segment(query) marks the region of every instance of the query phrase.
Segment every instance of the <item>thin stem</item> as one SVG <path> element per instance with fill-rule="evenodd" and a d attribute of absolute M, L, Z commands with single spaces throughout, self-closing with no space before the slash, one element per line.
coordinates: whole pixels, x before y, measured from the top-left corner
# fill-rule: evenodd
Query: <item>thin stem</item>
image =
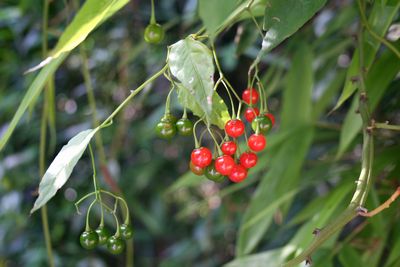
<path fill-rule="evenodd" d="M 89 142 L 89 149 L 92 166 L 93 172 L 93 180 L 94 190 L 96 193 L 96 198 L 101 204 L 102 202 L 101 195 L 99 192 L 99 188 L 97 183 L 96 174 L 96 170 L 95 161 L 91 145 Z M 102 205 L 100 205 L 101 213 L 101 217 L 100 226 L 104 226 L 104 213 Z"/>
<path fill-rule="evenodd" d="M 156 23 L 155 13 L 154 0 L 151 0 L 151 13 L 150 24 L 156 24 L 157 22 Z"/>
<path fill-rule="evenodd" d="M 391 125 L 387 123 L 374 123 L 373 126 L 375 128 L 381 129 L 385 129 L 397 131 L 400 131 L 400 125 Z"/>
<path fill-rule="evenodd" d="M 379 35 L 380 34 L 375 33 L 369 24 L 365 14 L 363 6 L 361 0 L 357 0 L 357 2 L 360 14 L 361 20 L 363 25 L 367 30 L 373 38 L 374 38 L 378 41 L 383 44 L 388 48 L 400 59 L 400 52 L 388 41 L 384 38 Z"/>
<path fill-rule="evenodd" d="M 172 87 L 169 92 L 167 96 L 166 101 L 165 111 L 164 115 L 170 114 L 170 101 L 171 95 L 174 89 L 174 87 Z"/>
<path fill-rule="evenodd" d="M 202 121 L 202 118 L 200 118 L 200 119 L 196 121 L 193 127 L 193 136 L 195 144 L 195 148 L 199 148 L 200 146 L 200 144 L 196 136 L 196 128 L 198 123 Z"/>
<path fill-rule="evenodd" d="M 216 139 L 212 132 L 210 127 L 207 126 L 208 132 L 209 130 L 210 135 L 212 138 L 217 148 L 218 154 L 221 155 L 223 154 L 221 148 L 220 148 Z"/>
<path fill-rule="evenodd" d="M 390 198 L 382 204 L 370 212 L 359 212 L 359 215 L 365 217 L 372 217 L 379 213 L 385 209 L 389 208 L 392 203 L 400 196 L 400 187 L 398 187 L 396 191 L 392 194 Z"/>
<path fill-rule="evenodd" d="M 90 221 L 89 223 L 90 217 L 90 212 L 92 208 L 97 201 L 96 199 L 92 201 L 88 208 L 86 216 L 86 224 L 85 231 L 87 231 L 91 230 L 90 225 Z"/>
<path fill-rule="evenodd" d="M 253 3 L 250 3 L 250 5 L 248 5 L 246 9 L 255 25 L 262 39 L 264 36 L 262 30 L 253 14 L 251 11 L 250 7 L 251 5 Z M 252 0 L 251 2 L 253 2 Z"/>
<path fill-rule="evenodd" d="M 81 69 L 84 80 L 84 82 L 86 89 L 89 106 L 91 110 L 92 116 L 92 124 L 94 128 L 100 125 L 99 124 L 97 113 L 96 103 L 92 81 L 89 69 L 88 59 L 85 48 L 84 43 L 82 43 L 80 47 L 80 54 L 82 62 L 82 67 Z M 101 132 L 97 132 L 95 136 L 96 147 L 98 151 L 100 158 L 100 162 L 105 165 L 106 163 L 106 158 L 102 139 Z"/>
<path fill-rule="evenodd" d="M 112 119 L 118 114 L 120 110 L 124 108 L 129 102 L 132 99 L 145 88 L 146 84 L 147 85 L 160 76 L 164 73 L 168 66 L 167 63 L 161 70 L 156 73 L 143 83 L 137 88 L 131 92 L 131 94 L 119 105 L 107 119 L 103 121 L 103 123 L 98 127 L 102 128 L 106 126 L 111 123 L 112 123 Z"/>

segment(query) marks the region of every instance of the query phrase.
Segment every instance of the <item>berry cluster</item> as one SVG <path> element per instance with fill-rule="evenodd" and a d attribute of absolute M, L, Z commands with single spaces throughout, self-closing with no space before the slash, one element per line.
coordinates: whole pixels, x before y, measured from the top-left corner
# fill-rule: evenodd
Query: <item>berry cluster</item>
<path fill-rule="evenodd" d="M 249 150 L 243 153 L 239 152 L 236 139 L 245 134 L 245 125 L 242 120 L 234 118 L 225 123 L 225 128 L 226 136 L 223 143 L 217 147 L 219 154 L 214 160 L 211 150 L 205 147 L 198 147 L 193 150 L 191 154 L 190 168 L 193 173 L 197 175 L 204 175 L 209 179 L 216 182 L 222 182 L 226 176 L 233 182 L 240 182 L 247 178 L 247 170 L 257 165 L 258 156 L 255 153 L 262 151 L 266 146 L 266 139 L 264 135 L 270 130 L 274 123 L 274 118 L 272 114 L 267 113 L 260 116 L 258 108 L 251 106 L 257 103 L 259 96 L 256 90 L 252 88 L 244 91 L 242 97 L 243 102 L 249 105 L 244 114 L 247 121 L 251 123 L 254 131 L 247 140 L 247 145 Z"/>
<path fill-rule="evenodd" d="M 93 249 L 98 246 L 106 245 L 108 251 L 113 254 L 120 254 L 124 250 L 125 246 L 125 240 L 131 239 L 133 236 L 133 232 L 132 227 L 128 224 L 120 224 L 117 233 L 111 236 L 109 231 L 104 226 L 100 226 L 95 230 L 90 229 L 86 229 L 80 236 L 80 243 L 83 248 L 88 249 Z"/>

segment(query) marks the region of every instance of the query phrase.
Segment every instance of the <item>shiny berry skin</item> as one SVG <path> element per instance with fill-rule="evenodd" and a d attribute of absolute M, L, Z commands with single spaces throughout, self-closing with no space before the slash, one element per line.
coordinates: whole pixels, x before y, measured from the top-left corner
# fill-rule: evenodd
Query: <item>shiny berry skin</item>
<path fill-rule="evenodd" d="M 253 88 L 248 88 L 242 93 L 242 97 L 243 101 L 250 105 L 257 103 L 258 99 L 259 99 L 259 95 L 257 91 Z"/>
<path fill-rule="evenodd" d="M 225 126 L 225 130 L 228 135 L 234 138 L 236 138 L 240 136 L 244 133 L 245 127 L 244 123 L 239 119 L 234 119 L 228 121 Z"/>
<path fill-rule="evenodd" d="M 258 158 L 256 154 L 252 152 L 244 152 L 240 157 L 240 164 L 247 169 L 251 168 L 255 166 L 256 166 Z"/>
<path fill-rule="evenodd" d="M 272 123 L 268 116 L 259 116 L 255 118 L 252 123 L 252 128 L 255 132 L 257 129 L 257 125 L 258 123 L 259 131 L 260 133 L 266 134 L 272 127 Z"/>
<path fill-rule="evenodd" d="M 164 30 L 161 25 L 157 24 L 150 24 L 145 28 L 144 37 L 144 38 L 147 43 L 156 44 L 160 43 L 163 39 L 165 34 Z"/>
<path fill-rule="evenodd" d="M 273 114 L 271 113 L 266 113 L 265 116 L 269 118 L 272 124 L 272 128 L 275 124 L 275 118 Z"/>
<path fill-rule="evenodd" d="M 104 245 L 106 244 L 109 237 L 111 236 L 108 230 L 104 226 L 100 226 L 95 230 L 98 236 L 98 244 L 100 245 Z"/>
<path fill-rule="evenodd" d="M 205 170 L 205 168 L 197 167 L 199 166 L 194 165 L 192 161 L 190 161 L 189 166 L 190 169 L 192 173 L 198 176 L 200 176 L 204 174 Z"/>
<path fill-rule="evenodd" d="M 239 164 L 236 164 L 233 169 L 231 173 L 228 177 L 231 181 L 237 183 L 243 181 L 247 176 L 247 172 L 246 168 Z"/>
<path fill-rule="evenodd" d="M 122 253 L 125 247 L 125 243 L 122 238 L 115 236 L 111 236 L 107 241 L 107 249 L 110 253 L 115 255 L 118 254 Z"/>
<path fill-rule="evenodd" d="M 164 122 L 166 121 L 171 122 L 175 124 L 176 123 L 178 119 L 171 113 L 166 113 L 161 119 L 161 120 L 159 121 Z"/>
<path fill-rule="evenodd" d="M 248 147 L 252 150 L 256 152 L 262 151 L 265 148 L 266 144 L 266 139 L 263 135 L 259 134 L 253 134 L 249 137 L 248 142 Z"/>
<path fill-rule="evenodd" d="M 193 131 L 193 124 L 189 119 L 185 118 L 180 118 L 176 123 L 176 127 L 179 135 L 185 136 L 189 136 L 192 135 Z"/>
<path fill-rule="evenodd" d="M 232 157 L 228 155 L 223 155 L 216 158 L 215 163 L 215 167 L 216 171 L 225 176 L 230 175 L 234 166 L 235 166 L 235 163 Z"/>
<path fill-rule="evenodd" d="M 227 141 L 222 144 L 221 147 L 222 152 L 226 155 L 234 155 L 237 149 L 237 144 L 233 141 Z"/>
<path fill-rule="evenodd" d="M 131 226 L 126 224 L 121 224 L 119 228 L 120 230 L 121 237 L 125 240 L 131 239 L 133 235 L 133 230 Z"/>
<path fill-rule="evenodd" d="M 98 235 L 95 231 L 91 230 L 87 231 L 84 231 L 80 236 L 80 243 L 83 248 L 88 249 L 94 249 L 97 245 L 99 243 L 99 239 Z"/>
<path fill-rule="evenodd" d="M 210 150 L 208 148 L 204 147 L 200 147 L 193 150 L 191 154 L 191 160 L 193 164 L 193 165 L 203 168 L 209 165 L 211 165 L 210 164 L 212 160 L 212 154 Z"/>
<path fill-rule="evenodd" d="M 259 114 L 260 113 L 258 108 L 254 107 L 250 107 L 246 109 L 244 114 L 245 118 L 248 122 L 252 122 Z"/>
<path fill-rule="evenodd" d="M 176 128 L 175 124 L 171 121 L 164 119 L 164 122 L 163 119 L 156 125 L 156 128 L 155 128 L 157 136 L 164 139 L 170 139 L 175 136 L 176 132 Z"/>
<path fill-rule="evenodd" d="M 205 168 L 205 172 L 204 174 L 208 179 L 213 181 L 219 183 L 223 181 L 225 177 L 216 170 L 215 167 L 214 163 L 211 163 L 210 165 Z"/>

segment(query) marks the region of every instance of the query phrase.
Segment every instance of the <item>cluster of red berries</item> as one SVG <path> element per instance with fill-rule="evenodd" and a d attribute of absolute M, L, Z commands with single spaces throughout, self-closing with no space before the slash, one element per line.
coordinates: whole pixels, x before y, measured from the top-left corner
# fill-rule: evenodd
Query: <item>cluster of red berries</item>
<path fill-rule="evenodd" d="M 221 182 L 227 176 L 233 182 L 240 182 L 247 178 L 247 170 L 257 165 L 258 156 L 255 153 L 263 150 L 266 146 L 266 139 L 264 135 L 272 126 L 274 122 L 274 118 L 272 114 L 268 113 L 263 116 L 259 116 L 259 112 L 257 108 L 251 106 L 245 110 L 245 117 L 248 122 L 252 122 L 252 127 L 255 132 L 248 138 L 247 143 L 249 150 L 237 156 L 237 145 L 235 139 L 241 136 L 245 133 L 245 125 L 241 119 L 230 119 L 225 125 L 225 133 L 234 140 L 227 140 L 221 144 L 220 148 L 222 155 L 213 160 L 212 152 L 207 147 L 200 147 L 193 150 L 191 156 L 190 168 L 193 173 L 197 175 L 204 175 L 212 181 Z M 258 101 L 258 93 L 254 88 L 244 90 L 242 97 L 244 102 L 251 105 Z"/>

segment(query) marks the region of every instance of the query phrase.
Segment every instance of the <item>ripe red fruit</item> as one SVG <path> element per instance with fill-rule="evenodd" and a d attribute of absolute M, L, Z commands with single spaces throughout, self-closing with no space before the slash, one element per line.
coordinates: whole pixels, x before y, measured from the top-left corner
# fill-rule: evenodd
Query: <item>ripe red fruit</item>
<path fill-rule="evenodd" d="M 257 103 L 259 96 L 258 92 L 253 88 L 248 88 L 242 93 L 242 97 L 243 101 L 250 105 Z"/>
<path fill-rule="evenodd" d="M 194 165 L 199 167 L 203 168 L 209 165 L 211 165 L 210 164 L 212 160 L 212 155 L 211 151 L 207 148 L 203 147 L 201 147 L 193 150 L 191 154 L 191 160 Z"/>
<path fill-rule="evenodd" d="M 248 142 L 248 147 L 252 150 L 256 152 L 262 151 L 265 148 L 266 144 L 266 140 L 264 136 L 260 134 L 253 134 L 249 137 Z"/>
<path fill-rule="evenodd" d="M 245 127 L 244 123 L 239 119 L 234 119 L 228 121 L 225 126 L 225 130 L 228 135 L 234 138 L 236 138 L 240 136 L 244 133 Z"/>
<path fill-rule="evenodd" d="M 227 141 L 222 144 L 221 147 L 222 152 L 226 155 L 234 155 L 237 149 L 237 144 L 233 141 Z"/>
<path fill-rule="evenodd" d="M 235 166 L 235 163 L 232 157 L 228 155 L 224 155 L 217 158 L 214 163 L 215 167 L 216 170 L 222 175 L 230 175 L 234 166 Z"/>
<path fill-rule="evenodd" d="M 247 176 L 247 172 L 246 168 L 239 164 L 236 164 L 233 168 L 232 172 L 231 173 L 228 177 L 231 181 L 237 183 L 243 181 Z"/>
<path fill-rule="evenodd" d="M 257 163 L 258 158 L 256 154 L 252 152 L 244 152 L 240 157 L 240 164 L 247 169 L 254 167 Z"/>
<path fill-rule="evenodd" d="M 250 107 L 246 109 L 244 115 L 245 117 L 248 122 L 252 122 L 259 114 L 260 113 L 258 108 L 254 107 L 255 108 Z"/>
<path fill-rule="evenodd" d="M 273 114 L 271 113 L 266 113 L 265 116 L 269 118 L 272 124 L 273 127 L 275 123 L 275 118 Z"/>

